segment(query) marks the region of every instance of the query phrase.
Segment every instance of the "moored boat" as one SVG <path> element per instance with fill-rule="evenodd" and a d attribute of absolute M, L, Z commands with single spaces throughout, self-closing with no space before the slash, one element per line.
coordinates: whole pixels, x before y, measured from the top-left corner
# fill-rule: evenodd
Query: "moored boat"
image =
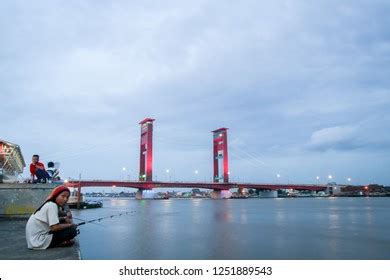
<path fill-rule="evenodd" d="M 103 206 L 103 202 L 101 200 L 97 201 L 93 200 L 86 200 L 83 194 L 81 192 L 80 194 L 80 198 L 79 205 L 80 209 L 100 208 L 101 207 Z M 70 209 L 71 208 L 77 208 L 78 204 L 78 191 L 75 189 L 70 189 L 70 195 L 67 203 Z"/>

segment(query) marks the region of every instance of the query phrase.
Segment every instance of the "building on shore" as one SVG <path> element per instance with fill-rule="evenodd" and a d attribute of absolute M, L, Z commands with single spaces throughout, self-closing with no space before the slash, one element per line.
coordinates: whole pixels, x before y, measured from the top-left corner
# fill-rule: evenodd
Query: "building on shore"
<path fill-rule="evenodd" d="M 6 182 L 10 182 L 10 183 L 18 181 L 18 176 L 23 173 L 23 170 L 26 165 L 19 145 L 11 143 L 7 141 L 0 139 L 0 183 Z"/>

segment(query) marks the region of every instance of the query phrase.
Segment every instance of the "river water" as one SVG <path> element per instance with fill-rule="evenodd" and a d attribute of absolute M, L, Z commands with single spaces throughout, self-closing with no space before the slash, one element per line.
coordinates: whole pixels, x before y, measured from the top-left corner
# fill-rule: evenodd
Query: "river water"
<path fill-rule="evenodd" d="M 105 198 L 103 208 L 72 211 L 75 217 L 87 220 L 105 216 L 114 215 L 128 211 L 136 211 L 131 214 L 105 219 L 98 223 L 80 226 L 81 233 L 79 236 L 82 259 L 263 259 L 390 259 L 390 198 L 361 198 L 294 198 L 225 200 L 191 199 L 149 200 L 140 201 L 122 198 Z"/>

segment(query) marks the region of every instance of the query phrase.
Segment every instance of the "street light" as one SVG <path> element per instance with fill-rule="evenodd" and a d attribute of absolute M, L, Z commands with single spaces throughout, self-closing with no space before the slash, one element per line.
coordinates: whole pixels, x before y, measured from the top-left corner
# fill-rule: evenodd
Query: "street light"
<path fill-rule="evenodd" d="M 125 177 L 126 173 L 126 169 L 127 171 L 126 167 L 122 167 L 123 174 L 122 172 L 121 177 L 122 181 L 123 180 L 127 179 L 125 178 L 126 176 Z"/>
<path fill-rule="evenodd" d="M 352 179 L 349 177 L 347 179 L 348 182 L 351 182 Z"/>
<path fill-rule="evenodd" d="M 328 175 L 328 179 L 332 179 L 334 177 L 332 175 Z"/>
<path fill-rule="evenodd" d="M 197 170 L 194 171 L 195 176 L 195 180 L 198 181 L 199 179 L 199 175 L 198 177 L 199 171 Z"/>
<path fill-rule="evenodd" d="M 278 179 L 279 178 L 282 176 L 279 174 L 276 175 Z"/>
<path fill-rule="evenodd" d="M 167 181 L 168 179 L 168 174 L 170 173 L 170 169 L 166 169 Z M 171 176 L 169 176 L 169 181 L 171 181 Z"/>

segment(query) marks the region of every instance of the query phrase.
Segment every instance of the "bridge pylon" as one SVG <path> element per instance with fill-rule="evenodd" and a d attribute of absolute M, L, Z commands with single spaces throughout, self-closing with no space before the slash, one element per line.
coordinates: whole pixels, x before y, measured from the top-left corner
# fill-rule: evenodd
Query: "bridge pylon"
<path fill-rule="evenodd" d="M 228 128 L 219 128 L 219 129 L 212 131 L 213 135 L 213 183 L 229 183 L 229 171 L 228 156 L 227 133 Z M 210 196 L 215 199 L 227 198 L 231 196 L 231 192 L 218 189 L 214 189 Z"/>
<path fill-rule="evenodd" d="M 147 118 L 138 123 L 141 125 L 140 146 L 140 164 L 139 177 L 139 181 L 145 182 L 153 180 L 152 166 L 153 162 L 153 122 L 156 120 L 151 118 Z M 139 189 L 136 196 L 137 199 L 141 199 L 144 197 L 143 190 Z"/>
<path fill-rule="evenodd" d="M 227 132 L 228 128 L 219 128 L 219 129 L 212 131 L 213 135 L 213 175 L 214 173 L 213 181 L 216 183 L 229 183 L 229 172 L 228 155 L 227 136 Z"/>
<path fill-rule="evenodd" d="M 147 118 L 139 123 L 141 126 L 140 149 L 140 162 L 139 181 L 152 181 L 152 174 L 153 152 L 153 123 L 154 119 Z"/>

